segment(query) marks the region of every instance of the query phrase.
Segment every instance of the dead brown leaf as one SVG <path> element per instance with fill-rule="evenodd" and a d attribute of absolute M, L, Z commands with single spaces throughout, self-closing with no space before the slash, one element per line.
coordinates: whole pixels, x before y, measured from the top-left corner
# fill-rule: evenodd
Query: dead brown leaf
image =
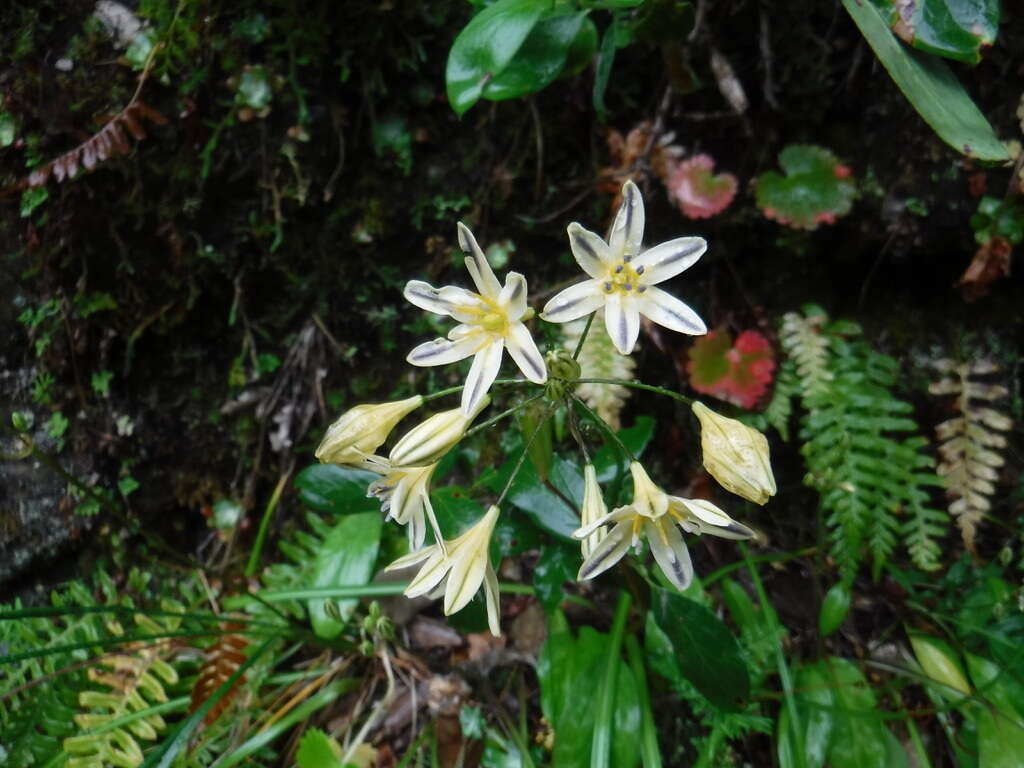
<path fill-rule="evenodd" d="M 973 301 L 987 294 L 992 283 L 997 279 L 1010 274 L 1012 246 L 1008 240 L 999 236 L 994 236 L 976 252 L 970 264 L 957 283 L 966 301 Z"/>

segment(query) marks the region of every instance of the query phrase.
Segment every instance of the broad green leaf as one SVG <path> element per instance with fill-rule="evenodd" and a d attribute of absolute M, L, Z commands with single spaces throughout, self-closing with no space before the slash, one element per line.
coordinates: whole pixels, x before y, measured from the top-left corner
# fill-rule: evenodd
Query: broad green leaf
<path fill-rule="evenodd" d="M 984 658 L 968 653 L 967 657 L 968 667 L 978 692 L 987 702 L 974 704 L 971 708 L 977 728 L 979 768 L 1009 768 L 1020 765 L 1021 757 L 1024 753 L 1024 717 L 1021 713 L 1024 708 L 1024 702 L 1013 696 L 1008 681 L 1008 676 L 999 666 Z"/>
<path fill-rule="evenodd" d="M 432 491 L 431 495 L 432 505 L 443 535 L 449 540 L 454 538 L 467 530 L 481 518 L 486 512 L 483 506 L 468 495 L 466 489 L 456 486 L 446 486 Z M 432 538 L 432 531 L 428 531 L 428 537 Z"/>
<path fill-rule="evenodd" d="M 819 632 L 822 638 L 826 637 L 836 631 L 845 619 L 850 609 L 851 603 L 851 594 L 847 585 L 840 581 L 832 587 L 826 594 L 819 613 Z"/>
<path fill-rule="evenodd" d="M 561 611 L 555 611 L 548 616 L 548 637 L 538 656 L 537 665 L 537 673 L 541 689 L 541 709 L 544 716 L 550 723 L 554 722 L 557 716 L 564 708 L 567 695 L 567 681 L 571 670 L 574 642 L 565 617 Z"/>
<path fill-rule="evenodd" d="M 886 745 L 885 728 L 881 719 L 874 692 L 858 667 L 848 660 L 834 657 L 821 661 L 823 677 L 832 687 L 832 695 L 835 708 L 833 714 L 835 725 L 829 757 L 832 768 L 863 768 L 867 766 L 886 766 L 889 755 Z"/>
<path fill-rule="evenodd" d="M 599 117 L 603 120 L 606 116 L 607 110 L 605 103 L 605 96 L 616 52 L 616 43 L 619 21 L 619 12 L 612 13 L 612 19 L 601 40 L 595 71 L 595 75 L 592 96 L 593 105 Z"/>
<path fill-rule="evenodd" d="M 902 46 L 892 34 L 876 7 L 862 0 L 842 0 L 843 4 L 894 81 L 921 116 L 945 142 L 963 154 L 986 161 L 1003 162 L 1009 159 L 1006 149 L 996 136 L 991 126 L 945 63 L 938 59 Z"/>
<path fill-rule="evenodd" d="M 580 12 L 543 19 L 537 23 L 505 69 L 486 84 L 482 94 L 484 98 L 495 101 L 515 98 L 539 91 L 554 81 L 563 70 L 571 47 L 582 27 L 587 12 Z"/>
<path fill-rule="evenodd" d="M 315 561 L 308 586 L 313 587 L 354 586 L 368 583 L 374 572 L 382 527 L 382 515 L 377 511 L 349 515 L 342 517 L 323 542 Z M 334 603 L 335 610 L 328 611 L 326 599 L 310 600 L 309 611 L 312 625 L 317 637 L 331 639 L 339 635 L 358 602 L 354 599 L 339 600 Z"/>
<path fill-rule="evenodd" d="M 1000 14 L 1000 0 L 918 0 L 914 2 L 887 0 L 871 0 L 879 9 L 896 35 L 916 48 L 926 52 L 974 64 L 980 61 L 982 48 L 992 45 L 997 36 Z"/>
<path fill-rule="evenodd" d="M 785 175 L 772 171 L 766 172 L 757 178 L 755 192 L 757 204 L 767 218 L 773 219 L 784 225 L 800 229 L 814 229 L 823 223 L 829 224 L 850 211 L 856 191 L 850 172 L 831 151 L 817 146 L 796 144 L 785 147 L 779 155 L 779 163 Z"/>
<path fill-rule="evenodd" d="M 532 463 L 524 463 L 514 481 L 507 497 L 508 501 L 530 516 L 536 525 L 542 529 L 568 540 L 579 526 L 580 522 L 575 505 L 581 504 L 583 492 L 583 476 L 579 465 L 560 457 L 555 457 L 552 466 L 550 481 L 555 490 L 548 487 L 540 480 Z M 503 488 L 517 459 L 509 459 L 487 482 L 488 487 L 498 493 Z"/>
<path fill-rule="evenodd" d="M 564 67 L 559 77 L 564 78 L 577 75 L 591 63 L 596 55 L 598 43 L 598 34 L 596 26 L 591 19 L 586 17 L 570 46 Z"/>
<path fill-rule="evenodd" d="M 556 541 L 542 546 L 537 564 L 534 571 L 533 581 L 537 596 L 546 611 L 551 612 L 559 606 L 563 599 L 563 585 L 566 581 L 574 580 L 581 563 L 579 549 Z"/>
<path fill-rule="evenodd" d="M 338 743 L 321 730 L 316 728 L 310 728 L 303 732 L 295 758 L 298 768 L 343 768 L 341 760 L 341 751 Z"/>
<path fill-rule="evenodd" d="M 696 602 L 664 589 L 655 588 L 652 594 L 652 613 L 658 625 L 671 641 L 680 673 L 690 682 L 715 706 L 725 711 L 738 711 L 749 694 L 749 677 L 735 638 L 722 621 L 708 609 Z"/>
<path fill-rule="evenodd" d="M 547 402 L 538 400 L 523 407 L 517 414 L 517 421 L 528 456 L 540 480 L 546 480 L 550 474 L 553 457 L 553 442 L 554 432 L 552 419 L 548 416 L 549 408 Z"/>
<path fill-rule="evenodd" d="M 10 113 L 5 111 L 0 113 L 0 149 L 9 146 L 14 142 L 17 125 L 14 116 Z"/>
<path fill-rule="evenodd" d="M 446 74 L 447 91 L 449 102 L 456 113 L 461 116 L 480 99 L 486 86 L 506 69 L 544 13 L 552 7 L 552 0 L 499 0 L 475 16 L 456 38 L 448 58 Z"/>
<path fill-rule="evenodd" d="M 341 514 L 379 509 L 379 501 L 366 497 L 367 486 L 379 477 L 375 473 L 328 464 L 314 464 L 301 471 L 294 482 L 299 491 L 300 497 L 305 504 L 316 511 Z"/>

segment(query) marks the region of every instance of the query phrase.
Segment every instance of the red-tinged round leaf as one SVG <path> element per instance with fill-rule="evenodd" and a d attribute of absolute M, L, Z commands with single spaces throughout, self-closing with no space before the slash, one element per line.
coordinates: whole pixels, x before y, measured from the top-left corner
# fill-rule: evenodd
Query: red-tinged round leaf
<path fill-rule="evenodd" d="M 738 186 L 738 180 L 734 175 L 727 173 L 713 174 L 714 160 L 709 155 L 700 154 L 680 162 L 671 173 L 668 182 L 668 188 L 671 196 L 678 204 L 683 215 L 695 219 L 708 218 L 726 209 L 734 199 Z"/>
<path fill-rule="evenodd" d="M 756 202 L 766 217 L 793 228 L 813 230 L 822 224 L 832 224 L 851 209 L 856 190 L 850 167 L 841 164 L 833 153 L 821 147 L 809 145 L 790 145 L 779 154 L 779 162 L 786 175 L 771 171 L 763 174 L 755 180 Z"/>
<path fill-rule="evenodd" d="M 705 336 L 697 339 L 690 348 L 687 369 L 692 387 L 698 392 L 714 396 L 748 409 L 755 407 L 768 391 L 773 380 L 776 366 L 773 350 L 768 340 L 757 331 L 743 331 L 734 342 L 726 331 L 711 331 Z"/>

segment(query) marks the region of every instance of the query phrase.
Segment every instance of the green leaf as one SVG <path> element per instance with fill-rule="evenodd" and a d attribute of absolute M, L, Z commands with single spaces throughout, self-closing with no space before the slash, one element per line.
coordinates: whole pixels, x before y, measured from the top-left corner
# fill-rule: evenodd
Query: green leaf
<path fill-rule="evenodd" d="M 772 171 L 766 172 L 757 178 L 755 191 L 757 204 L 766 216 L 788 226 L 800 229 L 814 229 L 822 223 L 832 223 L 851 209 L 856 189 L 851 179 L 849 169 L 841 165 L 833 153 L 821 147 L 810 145 L 789 145 L 779 154 L 779 164 L 785 172 L 784 176 Z"/>
<path fill-rule="evenodd" d="M 546 611 L 550 612 L 558 608 L 564 598 L 562 586 L 566 581 L 574 580 L 580 565 L 579 550 L 557 542 L 552 542 L 543 546 L 534 572 L 533 581 L 537 596 Z"/>
<path fill-rule="evenodd" d="M 979 762 L 979 768 L 1009 768 L 1020 765 L 1020 756 L 1024 754 L 1024 704 L 1018 696 L 1014 696 L 1006 680 L 1008 676 L 996 663 L 967 652 L 968 668 L 977 690 L 992 706 L 978 704 L 972 708 L 977 727 Z"/>
<path fill-rule="evenodd" d="M 517 412 L 517 422 L 522 435 L 523 444 L 528 446 L 527 451 L 528 456 L 540 480 L 546 480 L 549 476 L 553 459 L 553 422 L 549 415 L 548 403 L 538 400 L 528 404 Z"/>
<path fill-rule="evenodd" d="M 309 728 L 302 735 L 296 755 L 297 768 L 342 768 L 340 745 L 321 730 L 316 728 Z"/>
<path fill-rule="evenodd" d="M 605 96 L 616 52 L 616 42 L 619 20 L 619 12 L 613 12 L 612 19 L 601 40 L 595 71 L 595 75 L 592 96 L 593 105 L 600 119 L 604 120 L 607 113 L 605 101 Z"/>
<path fill-rule="evenodd" d="M 474 524 L 487 512 L 482 505 L 470 497 L 464 488 L 457 486 L 446 486 L 435 490 L 431 494 L 432 505 L 443 535 L 448 539 L 452 539 L 469 529 Z M 428 536 L 432 536 L 432 531 L 428 531 Z"/>
<path fill-rule="evenodd" d="M 367 498 L 366 490 L 369 484 L 379 477 L 374 473 L 330 464 L 314 464 L 301 471 L 294 482 L 299 491 L 300 497 L 305 504 L 316 511 L 338 514 L 345 514 L 373 510 L 379 507 L 377 499 Z"/>
<path fill-rule="evenodd" d="M 831 657 L 820 662 L 821 674 L 815 678 L 823 681 L 831 691 L 833 706 L 834 729 L 829 758 L 832 768 L 863 768 L 867 766 L 886 766 L 888 755 L 885 734 L 886 729 L 879 716 L 877 701 L 874 692 L 858 667 L 846 659 Z"/>
<path fill-rule="evenodd" d="M 570 46 L 564 67 L 559 77 L 564 78 L 577 75 L 593 61 L 597 53 L 598 39 L 597 27 L 588 16 L 584 20 Z"/>
<path fill-rule="evenodd" d="M 344 516 L 324 540 L 311 571 L 310 587 L 357 586 L 367 584 L 374 573 L 382 527 L 382 515 L 376 511 Z M 338 600 L 333 606 L 336 610 L 327 609 L 328 600 L 314 599 L 309 602 L 310 619 L 314 630 L 319 638 L 332 639 L 340 634 L 357 603 L 356 599 Z"/>
<path fill-rule="evenodd" d="M 446 73 L 447 92 L 450 105 L 460 117 L 480 99 L 486 85 L 506 69 L 544 13 L 551 7 L 551 0 L 499 0 L 475 16 L 456 38 L 448 58 Z"/>
<path fill-rule="evenodd" d="M 896 3 L 892 0 L 872 0 L 884 15 L 895 34 L 919 50 L 949 58 L 974 64 L 980 61 L 982 48 L 993 44 L 997 36 L 1000 14 L 1000 0 L 923 0 Z"/>
<path fill-rule="evenodd" d="M 648 416 L 640 416 L 632 427 L 620 430 L 617 434 L 619 438 L 634 455 L 640 458 L 653 436 L 655 425 L 654 419 Z M 612 482 L 618 473 L 624 459 L 616 446 L 607 442 L 596 454 L 593 461 L 599 483 L 603 484 Z"/>
<path fill-rule="evenodd" d="M 819 633 L 823 639 L 836 631 L 845 619 L 851 607 L 851 593 L 848 586 L 843 582 L 839 582 L 829 589 L 823 601 L 819 614 Z"/>
<path fill-rule="evenodd" d="M 555 457 L 552 467 L 550 482 L 556 491 L 541 482 L 532 464 L 524 463 L 510 488 L 507 500 L 528 514 L 535 524 L 542 529 L 568 540 L 580 524 L 577 512 L 567 501 L 576 504 L 581 503 L 583 494 L 583 477 L 579 465 L 560 457 Z M 499 493 L 507 481 L 516 459 L 510 459 L 487 482 L 487 486 Z"/>
<path fill-rule="evenodd" d="M 25 189 L 22 194 L 20 206 L 20 217 L 27 218 L 34 212 L 36 208 L 43 204 L 49 197 L 48 190 L 44 185 L 39 187 L 30 187 Z"/>
<path fill-rule="evenodd" d="M 921 116 L 945 142 L 963 154 L 986 161 L 1001 162 L 1009 159 L 1006 149 L 996 136 L 991 126 L 945 63 L 938 59 L 902 46 L 891 33 L 876 7 L 861 0 L 842 0 L 843 4 L 894 81 Z"/>
<path fill-rule="evenodd" d="M 486 84 L 482 93 L 484 98 L 495 101 L 515 98 L 542 90 L 557 78 L 564 68 L 570 49 L 581 29 L 587 11 L 543 19 L 537 23 L 505 69 Z"/>
<path fill-rule="evenodd" d="M 925 675 L 941 684 L 934 689 L 943 697 L 958 701 L 972 693 L 957 654 L 949 644 L 937 638 L 920 634 L 910 634 L 910 641 L 915 656 Z"/>
<path fill-rule="evenodd" d="M 17 125 L 14 116 L 10 113 L 5 111 L 0 113 L 0 148 L 4 148 L 10 146 L 14 141 L 16 134 Z"/>
<path fill-rule="evenodd" d="M 733 712 L 742 708 L 744 699 L 749 695 L 750 682 L 747 668 L 742 660 L 736 639 L 721 620 L 705 607 L 694 601 L 664 589 L 655 588 L 652 594 L 652 614 L 656 623 L 671 642 L 680 673 L 691 683 L 714 705 L 720 709 Z"/>

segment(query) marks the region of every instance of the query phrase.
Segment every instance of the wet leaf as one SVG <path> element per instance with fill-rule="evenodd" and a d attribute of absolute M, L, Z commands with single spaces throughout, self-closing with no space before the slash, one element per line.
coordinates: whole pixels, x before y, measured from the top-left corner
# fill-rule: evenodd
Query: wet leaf
<path fill-rule="evenodd" d="M 540 551 L 540 556 L 534 571 L 533 581 L 537 596 L 546 611 L 550 612 L 559 607 L 564 598 L 562 586 L 565 582 L 575 579 L 581 560 L 579 550 L 564 544 L 553 542 L 543 546 Z"/>
<path fill-rule="evenodd" d="M 742 708 L 744 699 L 749 695 L 749 677 L 747 669 L 740 656 L 739 647 L 735 638 L 723 622 L 708 609 L 696 602 L 664 589 L 656 588 L 652 594 L 652 614 L 656 623 L 671 643 L 680 673 L 691 683 L 715 706 L 723 710 L 733 712 Z"/>
<path fill-rule="evenodd" d="M 367 486 L 379 477 L 375 473 L 329 464 L 314 464 L 301 471 L 296 477 L 294 483 L 303 502 L 315 511 L 342 514 L 380 509 L 377 499 L 367 498 Z"/>
<path fill-rule="evenodd" d="M 343 516 L 323 542 L 311 572 L 309 587 L 358 586 L 368 583 L 374 572 L 382 528 L 382 517 L 379 512 L 366 512 Z M 354 599 L 331 601 L 324 599 L 315 599 L 309 601 L 309 610 L 312 626 L 317 636 L 324 639 L 332 639 L 340 634 L 358 601 Z M 329 608 L 328 602 L 334 603 Z"/>
<path fill-rule="evenodd" d="M 843 166 L 832 152 L 821 147 L 810 145 L 789 145 L 779 154 L 779 163 L 785 175 L 770 170 L 756 179 L 755 192 L 757 203 L 766 217 L 793 228 L 813 230 L 823 223 L 830 224 L 850 211 L 856 191 L 849 168 Z"/>
<path fill-rule="evenodd" d="M 1002 162 L 1010 159 L 1006 149 L 996 136 L 991 126 L 945 63 L 937 58 L 905 47 L 896 40 L 876 6 L 861 0 L 842 0 L 843 4 L 894 81 L 921 116 L 946 143 L 965 155 L 987 161 Z"/>
<path fill-rule="evenodd" d="M 527 38 L 506 67 L 485 85 L 482 94 L 484 98 L 495 101 L 515 98 L 542 90 L 557 78 L 562 71 L 571 48 L 582 28 L 586 12 L 543 18 L 530 32 Z"/>
<path fill-rule="evenodd" d="M 461 116 L 480 99 L 487 84 L 506 69 L 531 32 L 551 5 L 550 0 L 499 0 L 475 16 L 456 38 L 448 58 L 446 76 L 448 99 L 455 112 Z"/>
<path fill-rule="evenodd" d="M 937 638 L 918 634 L 910 634 L 910 640 L 915 656 L 925 675 L 941 684 L 936 689 L 941 696 L 957 700 L 972 693 L 964 673 L 957 654 L 947 643 Z"/>
<path fill-rule="evenodd" d="M 980 61 L 982 49 L 993 44 L 997 36 L 1000 14 L 1000 0 L 872 0 L 897 36 L 921 51 L 973 64 Z"/>

